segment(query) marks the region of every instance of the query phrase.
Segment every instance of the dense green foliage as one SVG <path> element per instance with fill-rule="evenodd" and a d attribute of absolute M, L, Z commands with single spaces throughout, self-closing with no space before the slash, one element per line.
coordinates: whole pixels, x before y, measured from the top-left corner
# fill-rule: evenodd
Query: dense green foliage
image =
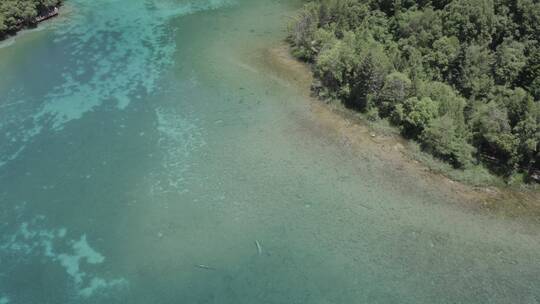
<path fill-rule="evenodd" d="M 18 30 L 22 27 L 27 25 L 31 25 L 35 22 L 35 18 L 41 13 L 52 7 L 59 5 L 62 0 L 0 0 L 0 38 L 1 38 L 11 32 Z"/>
<path fill-rule="evenodd" d="M 425 150 L 459 168 L 465 168 L 482 162 L 498 174 L 508 176 L 518 171 L 533 175 L 540 169 L 540 56 L 540 2 L 533 0 L 320 0 L 308 2 L 290 27 L 290 40 L 295 56 L 312 63 L 317 80 L 313 88 L 322 98 L 338 98 L 350 107 L 366 112 L 370 119 L 387 118 L 400 129 L 405 136 L 419 141 Z"/>

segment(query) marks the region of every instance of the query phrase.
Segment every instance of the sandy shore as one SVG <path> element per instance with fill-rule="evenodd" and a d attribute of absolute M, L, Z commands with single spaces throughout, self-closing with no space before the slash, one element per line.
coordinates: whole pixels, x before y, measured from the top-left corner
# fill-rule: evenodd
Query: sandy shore
<path fill-rule="evenodd" d="M 289 47 L 284 43 L 283 44 L 263 51 L 261 63 L 264 70 L 285 81 L 298 86 L 301 91 L 305 93 L 305 99 L 309 104 L 310 114 L 317 123 L 320 128 L 317 132 L 325 132 L 327 136 L 336 137 L 337 141 L 355 154 L 364 155 L 368 152 L 372 155 L 382 160 L 397 171 L 415 178 L 420 178 L 441 193 L 451 197 L 461 206 L 477 212 L 487 212 L 495 216 L 521 218 L 535 225 L 540 225 L 540 192 L 526 189 L 522 191 L 508 188 L 492 187 L 476 187 L 457 182 L 441 174 L 432 172 L 427 166 L 411 158 L 407 152 L 405 139 L 397 135 L 379 134 L 373 130 L 354 112 L 340 105 L 327 104 L 311 96 L 310 88 L 313 78 L 312 73 L 308 65 L 300 62 L 290 55 Z"/>

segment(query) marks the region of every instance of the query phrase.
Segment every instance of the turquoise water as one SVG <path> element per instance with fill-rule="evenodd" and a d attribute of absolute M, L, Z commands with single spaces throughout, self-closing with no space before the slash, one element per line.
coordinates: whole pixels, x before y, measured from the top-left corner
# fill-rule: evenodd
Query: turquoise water
<path fill-rule="evenodd" d="M 0 46 L 0 303 L 445 303 L 540 303 L 540 240 L 536 228 L 526 228 L 518 222 L 468 212 L 424 178 L 397 170 L 371 150 L 356 152 L 319 124 L 300 88 L 265 66 L 265 50 L 280 44 L 287 21 L 301 1 L 225 0 L 70 0 L 60 17 L 35 31 L 24 33 Z"/>

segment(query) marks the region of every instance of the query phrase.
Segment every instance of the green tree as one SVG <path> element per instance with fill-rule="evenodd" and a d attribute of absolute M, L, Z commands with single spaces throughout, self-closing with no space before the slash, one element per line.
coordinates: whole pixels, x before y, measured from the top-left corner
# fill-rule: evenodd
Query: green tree
<path fill-rule="evenodd" d="M 516 14 L 516 20 L 519 20 L 520 31 L 524 38 L 537 39 L 540 35 L 540 2 L 533 0 L 516 0 L 515 2 Z"/>
<path fill-rule="evenodd" d="M 392 66 L 390 60 L 385 54 L 383 46 L 376 42 L 367 40 L 361 40 L 359 44 L 362 46 L 357 56 L 360 61 L 354 70 L 354 76 L 349 80 L 350 93 L 349 98 L 346 99 L 347 103 L 352 106 L 361 109 L 366 109 L 368 106 L 368 101 L 372 99 L 380 91 L 384 84 L 384 79 L 392 70 Z"/>
<path fill-rule="evenodd" d="M 12 33 L 18 30 L 23 26 L 35 24 L 35 19 L 38 14 L 42 13 L 53 7 L 61 4 L 62 0 L 2 0 L 0 3 L 0 39 L 4 37 L 9 33 Z"/>
<path fill-rule="evenodd" d="M 459 96 L 455 89 L 448 85 L 444 83 L 435 81 L 429 81 L 422 84 L 418 93 L 421 96 L 428 97 L 437 102 L 439 111 L 439 116 L 448 115 L 454 120 L 464 120 L 463 113 L 466 103 L 466 101 L 463 97 Z"/>
<path fill-rule="evenodd" d="M 397 27 L 396 32 L 396 36 L 403 40 L 410 40 L 409 44 L 421 49 L 430 49 L 434 42 L 442 36 L 443 30 L 442 18 L 441 14 L 428 6 L 425 10 L 409 10 L 403 13 L 399 14 L 396 18 Z"/>
<path fill-rule="evenodd" d="M 420 141 L 424 149 L 458 167 L 465 167 L 472 163 L 471 155 L 476 151 L 476 157 L 503 175 L 518 169 L 529 172 L 540 170 L 539 140 L 540 68 L 540 1 L 534 0 L 311 0 L 301 14 L 298 39 L 291 39 L 293 47 L 305 59 L 314 63 L 315 76 L 321 84 L 321 90 L 359 110 L 367 112 L 369 118 L 388 118 L 407 136 Z"/>
<path fill-rule="evenodd" d="M 459 41 L 456 37 L 452 36 L 450 37 L 444 36 L 434 41 L 433 46 L 426 55 L 426 60 L 431 68 L 432 72 L 432 78 L 436 80 L 441 81 L 451 78 L 449 74 L 450 74 L 452 66 L 458 58 L 460 51 L 460 45 Z"/>
<path fill-rule="evenodd" d="M 517 162 L 517 150 L 518 140 L 512 133 L 506 109 L 500 107 L 494 102 L 489 102 L 478 107 L 472 117 L 471 122 L 473 130 L 473 134 L 476 145 L 483 152 L 490 156 L 495 157 L 501 160 L 503 164 L 513 169 Z"/>
<path fill-rule="evenodd" d="M 490 42 L 495 29 L 495 12 L 493 0 L 453 0 L 444 9 L 444 26 L 445 34 L 449 36 L 454 36 L 458 37 L 460 41 L 468 43 L 472 42 L 476 42 L 481 44 Z"/>
<path fill-rule="evenodd" d="M 424 97 L 420 99 L 416 97 L 410 97 L 401 104 L 396 105 L 393 114 L 393 119 L 401 128 L 402 132 L 406 135 L 414 138 L 421 134 L 424 129 L 428 126 L 431 121 L 438 116 L 438 108 L 436 103 L 428 97 Z"/>
<path fill-rule="evenodd" d="M 529 170 L 533 167 L 540 154 L 540 116 L 536 110 L 536 113 L 529 113 L 524 119 L 519 122 L 514 129 L 514 133 L 518 136 L 518 152 L 521 158 L 520 160 L 521 164 Z"/>
<path fill-rule="evenodd" d="M 494 71 L 495 77 L 498 83 L 504 85 L 511 85 L 515 81 L 522 70 L 525 67 L 527 59 L 524 54 L 525 46 L 524 44 L 513 40 L 506 40 L 498 46 L 495 55 L 495 64 Z"/>
<path fill-rule="evenodd" d="M 338 41 L 334 44 L 322 49 L 316 61 L 315 68 L 316 75 L 322 80 L 323 84 L 343 98 L 350 98 L 350 86 L 349 82 L 354 71 L 360 63 L 360 59 L 355 52 L 356 39 L 353 33 L 347 32 L 344 39 Z"/>
<path fill-rule="evenodd" d="M 462 132 L 450 115 L 444 115 L 444 116 L 433 119 L 423 131 L 420 138 L 424 149 L 441 158 L 448 161 L 457 168 L 469 167 L 473 161 L 472 155 L 475 151 L 474 147 L 468 143 L 466 133 Z"/>
<path fill-rule="evenodd" d="M 468 96 L 476 98 L 487 96 L 494 84 L 494 80 L 492 76 L 492 69 L 494 62 L 494 56 L 487 46 L 482 46 L 474 44 L 465 49 L 463 62 L 461 66 L 461 77 L 460 85 L 464 93 Z"/>
<path fill-rule="evenodd" d="M 6 20 L 5 22 L 5 17 L 2 15 L 0 15 L 0 32 L 1 33 L 3 32 L 7 30 L 7 25 L 5 24 Z M 1 36 L 1 34 L 0 34 L 0 38 Z"/>
<path fill-rule="evenodd" d="M 497 103 L 499 107 L 506 109 L 510 126 L 513 127 L 517 125 L 519 121 L 523 120 L 528 115 L 533 111 L 534 103 L 532 96 L 526 91 L 522 88 L 510 89 L 506 87 L 496 86 L 491 94 L 490 99 Z"/>
<path fill-rule="evenodd" d="M 294 22 L 291 23 L 289 30 L 289 40 L 291 41 L 293 54 L 297 57 L 310 61 L 314 59 L 318 51 L 314 47 L 314 35 L 318 28 L 319 18 L 317 11 L 319 6 L 315 3 L 308 3 L 299 14 Z"/>
<path fill-rule="evenodd" d="M 540 100 L 540 47 L 535 44 L 530 43 L 526 49 L 527 62 L 525 66 L 522 70 L 519 80 L 523 87 L 527 89 L 537 100 Z"/>
<path fill-rule="evenodd" d="M 410 79 L 405 74 L 398 72 L 393 72 L 385 77 L 384 84 L 379 93 L 377 97 L 377 105 L 380 109 L 380 113 L 384 116 L 389 116 L 394 110 L 395 106 L 404 102 L 411 94 L 412 87 L 412 83 Z"/>

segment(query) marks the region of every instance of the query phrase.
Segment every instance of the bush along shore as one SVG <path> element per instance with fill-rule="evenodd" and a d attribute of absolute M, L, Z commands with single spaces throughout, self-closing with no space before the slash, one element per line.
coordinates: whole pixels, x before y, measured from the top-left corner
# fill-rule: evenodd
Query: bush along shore
<path fill-rule="evenodd" d="M 371 120 L 388 119 L 407 138 L 417 141 L 423 150 L 459 169 L 484 167 L 508 181 L 540 182 L 540 2 L 532 0 L 309 0 L 289 26 L 289 40 L 294 56 L 312 64 L 315 79 L 312 89 L 322 99 L 339 99 L 348 107 L 362 112 Z"/>
<path fill-rule="evenodd" d="M 62 0 L 2 0 L 0 3 L 0 40 L 14 34 L 21 29 L 29 27 L 35 27 L 38 23 L 58 14 L 58 7 L 62 4 Z"/>

